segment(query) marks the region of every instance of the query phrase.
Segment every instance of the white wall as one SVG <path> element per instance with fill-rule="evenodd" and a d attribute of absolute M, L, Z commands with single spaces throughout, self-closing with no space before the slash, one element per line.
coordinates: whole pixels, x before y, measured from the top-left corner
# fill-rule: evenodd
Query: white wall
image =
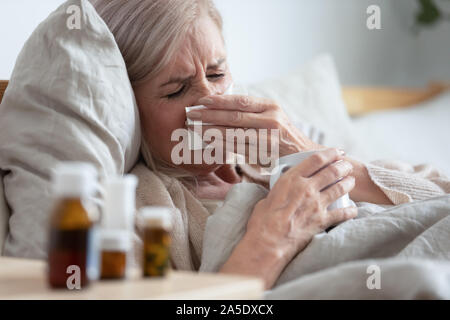
<path fill-rule="evenodd" d="M 62 0 L 46 0 L 42 1 L 30 0 L 0 0 L 0 43 L 2 44 L 0 48 L 0 79 L 9 79 L 13 69 L 17 56 L 25 42 L 39 23 L 43 20 L 64 1 Z"/>
<path fill-rule="evenodd" d="M 450 23 L 443 24 L 435 29 L 423 32 L 416 36 L 411 32 L 410 27 L 416 4 L 414 0 L 215 0 L 225 20 L 225 34 L 234 76 L 240 82 L 251 82 L 287 73 L 320 52 L 331 52 L 335 57 L 342 81 L 346 84 L 399 85 L 422 85 L 431 80 L 450 80 Z M 0 37 L 2 45 L 0 52 L 0 79 L 9 79 L 17 54 L 32 31 L 50 12 L 64 0 L 0 0 Z M 369 31 L 366 27 L 366 7 L 371 4 L 379 4 L 382 10 L 382 31 Z"/>
<path fill-rule="evenodd" d="M 450 80 L 450 23 L 440 25 L 438 28 L 415 35 L 411 29 L 413 19 L 417 4 L 415 0 L 248 0 L 215 0 L 225 19 L 225 32 L 235 76 L 246 82 L 285 73 L 321 52 L 331 52 L 336 59 L 341 79 L 345 84 L 390 85 L 422 85 L 433 79 Z M 382 30 L 369 31 L 366 26 L 366 9 L 371 4 L 378 4 L 381 8 Z"/>

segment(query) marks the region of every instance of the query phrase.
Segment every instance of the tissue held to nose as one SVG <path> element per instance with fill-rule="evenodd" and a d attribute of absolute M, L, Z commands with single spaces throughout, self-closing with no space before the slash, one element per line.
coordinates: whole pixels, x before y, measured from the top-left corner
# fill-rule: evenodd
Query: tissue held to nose
<path fill-rule="evenodd" d="M 198 133 L 188 128 L 189 138 L 189 148 L 194 151 L 196 150 L 200 150 L 205 149 L 206 145 L 202 140 Z M 214 125 L 210 123 L 204 123 L 200 120 L 194 120 L 187 118 L 186 119 L 186 126 L 193 126 Z M 186 114 L 186 116 L 189 112 L 199 110 L 206 109 L 207 107 L 203 105 L 196 105 L 198 106 L 185 107 Z M 231 84 L 224 94 L 225 95 L 231 95 L 233 92 L 233 84 Z"/>
<path fill-rule="evenodd" d="M 204 123 L 200 120 L 194 120 L 187 118 L 186 120 L 186 124 L 187 126 L 202 125 L 214 125 L 209 123 Z M 203 105 L 198 105 L 196 106 L 187 107 L 185 108 L 186 114 L 187 114 L 192 111 L 201 110 L 207 108 Z M 228 89 L 227 89 L 223 95 L 229 95 L 233 94 L 233 84 L 231 84 Z"/>

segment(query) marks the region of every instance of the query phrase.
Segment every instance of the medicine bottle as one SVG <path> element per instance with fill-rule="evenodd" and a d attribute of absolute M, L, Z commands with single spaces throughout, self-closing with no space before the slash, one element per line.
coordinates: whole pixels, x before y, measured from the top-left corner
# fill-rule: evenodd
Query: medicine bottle
<path fill-rule="evenodd" d="M 89 212 L 89 200 L 95 192 L 95 186 L 96 172 L 94 167 L 86 163 L 69 163 L 58 164 L 53 173 L 52 178 L 53 193 L 56 198 L 54 210 L 50 218 L 50 228 L 48 258 L 48 275 L 49 285 L 53 288 L 68 288 L 72 286 L 81 289 L 89 284 L 90 280 L 89 269 L 96 268 L 95 253 L 95 222 Z"/>
<path fill-rule="evenodd" d="M 161 277 L 166 275 L 169 269 L 170 250 L 171 240 L 170 234 L 171 222 L 170 208 L 160 207 L 148 207 L 141 209 L 139 213 L 143 229 L 143 277 Z"/>
<path fill-rule="evenodd" d="M 129 232 L 122 230 L 102 230 L 101 235 L 101 279 L 123 279 L 126 277 L 127 265 L 127 256 L 131 246 L 130 243 L 130 237 Z"/>
<path fill-rule="evenodd" d="M 131 239 L 134 226 L 135 202 L 135 195 L 137 183 L 137 177 L 128 174 L 127 176 L 110 178 L 106 181 L 105 192 L 105 199 L 102 219 L 101 238 L 101 279 L 124 279 L 127 275 L 131 258 Z"/>

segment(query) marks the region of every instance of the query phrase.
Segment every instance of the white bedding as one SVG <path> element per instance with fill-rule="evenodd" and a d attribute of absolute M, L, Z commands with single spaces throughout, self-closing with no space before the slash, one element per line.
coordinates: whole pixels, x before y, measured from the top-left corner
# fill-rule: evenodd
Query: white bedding
<path fill-rule="evenodd" d="M 297 256 L 284 270 L 272 291 L 266 292 L 265 299 L 450 299 L 450 195 L 393 207 L 385 207 L 359 202 L 359 213 L 357 218 L 340 225 L 329 232 L 316 235 L 306 249 Z M 384 159 L 398 159 L 414 164 L 431 163 L 450 176 L 450 150 L 448 140 L 450 136 L 450 93 L 446 93 L 433 100 L 410 109 L 376 113 L 354 120 L 357 135 L 364 143 L 366 149 L 356 150 L 355 154 L 360 155 L 367 160 Z M 224 204 L 209 218 L 205 232 L 201 271 L 217 273 L 245 232 L 246 224 L 255 203 L 266 196 L 268 190 L 252 184 L 239 184 L 230 191 Z M 375 266 L 380 272 L 380 289 L 369 289 L 368 285 Z"/>
<path fill-rule="evenodd" d="M 442 197 L 386 208 L 370 204 L 360 203 L 358 218 L 340 224 L 329 232 L 316 235 L 311 242 L 283 271 L 273 291 L 267 293 L 266 299 L 375 299 L 450 298 L 450 194 Z M 267 194 L 267 190 L 258 185 L 242 183 L 234 186 L 227 196 L 225 203 L 208 220 L 204 236 L 201 272 L 217 272 L 229 256 L 244 234 L 247 222 L 254 205 Z M 380 271 L 380 289 L 368 289 L 367 282 L 371 274 L 366 272 L 375 265 Z"/>
<path fill-rule="evenodd" d="M 367 160 L 390 159 L 401 160 L 413 164 L 420 164 L 429 163 L 443 171 L 446 175 L 450 176 L 450 94 L 449 91 L 428 102 L 423 103 L 409 109 L 374 113 L 363 117 L 354 119 L 353 123 L 356 131 L 366 146 L 365 154 L 369 156 Z"/>

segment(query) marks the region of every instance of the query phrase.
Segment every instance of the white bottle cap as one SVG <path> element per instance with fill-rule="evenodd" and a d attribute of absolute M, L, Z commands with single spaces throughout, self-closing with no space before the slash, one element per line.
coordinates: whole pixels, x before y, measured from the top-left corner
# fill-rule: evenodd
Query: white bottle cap
<path fill-rule="evenodd" d="M 113 229 L 106 229 L 101 231 L 100 235 L 101 241 L 101 251 L 115 251 L 126 252 L 131 249 L 131 234 L 127 230 Z"/>
<path fill-rule="evenodd" d="M 145 227 L 161 227 L 169 230 L 172 226 L 172 217 L 171 215 L 172 209 L 165 207 L 145 207 L 139 210 L 139 216 L 142 222 Z"/>
<path fill-rule="evenodd" d="M 133 230 L 134 224 L 135 202 L 137 182 L 137 178 L 132 175 L 125 175 L 127 176 L 110 178 L 106 180 L 105 189 L 105 199 L 102 220 L 102 227 L 105 229 L 112 229 Z"/>
<path fill-rule="evenodd" d="M 89 197 L 95 193 L 96 187 L 97 172 L 94 166 L 88 163 L 78 162 L 63 162 L 58 164 L 52 173 L 53 192 L 56 196 L 63 197 Z"/>

